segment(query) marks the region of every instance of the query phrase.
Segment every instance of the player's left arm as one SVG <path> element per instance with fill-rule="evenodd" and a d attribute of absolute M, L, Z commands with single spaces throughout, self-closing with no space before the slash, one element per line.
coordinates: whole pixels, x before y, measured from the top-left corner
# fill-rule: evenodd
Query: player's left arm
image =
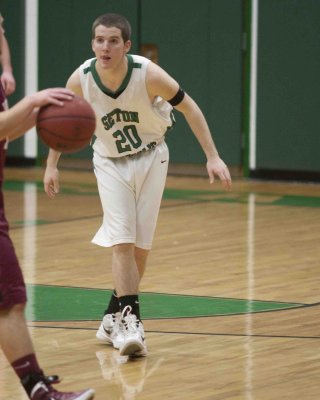
<path fill-rule="evenodd" d="M 232 182 L 228 168 L 219 155 L 206 120 L 201 110 L 195 101 L 186 93 L 180 92 L 179 84 L 161 68 L 154 63 L 150 63 L 148 67 L 146 81 L 148 93 L 151 101 L 157 96 L 159 96 L 166 100 L 175 104 L 173 107 L 183 114 L 187 122 L 202 148 L 207 158 L 207 167 L 210 183 L 213 183 L 215 175 L 219 177 L 226 189 L 231 189 Z"/>

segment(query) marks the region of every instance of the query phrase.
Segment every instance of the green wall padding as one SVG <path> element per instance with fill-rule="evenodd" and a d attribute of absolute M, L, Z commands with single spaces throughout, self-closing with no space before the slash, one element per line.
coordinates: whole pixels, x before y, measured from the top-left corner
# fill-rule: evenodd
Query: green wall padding
<path fill-rule="evenodd" d="M 308 1 L 300 0 L 259 0 L 258 71 L 257 124 L 257 168 L 264 169 L 310 171 L 320 171 L 320 121 L 319 116 L 320 94 L 320 54 L 319 50 L 320 36 L 320 2 L 313 0 Z"/>

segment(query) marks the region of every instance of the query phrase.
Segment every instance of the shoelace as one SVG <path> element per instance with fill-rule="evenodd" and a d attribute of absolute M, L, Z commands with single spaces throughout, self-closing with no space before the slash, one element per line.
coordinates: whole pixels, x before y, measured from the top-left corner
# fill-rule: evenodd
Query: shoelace
<path fill-rule="evenodd" d="M 118 316 L 120 315 L 116 316 L 115 314 L 114 329 L 116 331 L 121 330 L 122 322 L 121 324 L 122 320 L 122 316 Z"/>
<path fill-rule="evenodd" d="M 122 323 L 124 327 L 127 332 L 131 332 L 133 333 L 137 332 L 137 330 L 139 326 L 139 322 L 137 318 L 134 314 L 131 314 L 132 308 L 132 307 L 128 305 L 123 309 L 121 319 L 122 317 Z"/>
<path fill-rule="evenodd" d="M 139 323 L 135 315 L 128 315 L 125 320 L 124 323 L 127 329 L 131 331 L 131 332 L 136 331 L 139 326 Z"/>
<path fill-rule="evenodd" d="M 129 305 L 127 305 L 123 310 L 121 316 L 123 320 L 125 316 L 131 314 L 132 310 L 132 307 Z"/>

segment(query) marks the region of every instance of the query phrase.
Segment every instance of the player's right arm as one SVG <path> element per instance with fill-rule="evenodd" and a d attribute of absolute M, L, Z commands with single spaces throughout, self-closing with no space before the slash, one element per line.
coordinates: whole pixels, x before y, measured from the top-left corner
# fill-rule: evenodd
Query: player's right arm
<path fill-rule="evenodd" d="M 58 195 L 60 189 L 59 184 L 59 172 L 57 167 L 58 163 L 61 153 L 56 151 L 50 148 L 47 160 L 43 183 L 44 181 L 44 189 L 47 194 L 50 198 L 54 198 L 57 193 Z"/>
<path fill-rule="evenodd" d="M 58 162 L 60 158 L 61 153 L 55 150 L 50 149 L 48 154 L 46 168 L 44 178 L 44 189 L 48 196 L 53 199 L 55 195 L 59 193 L 60 186 L 59 185 L 59 177 Z M 67 81 L 66 88 L 69 89 L 76 95 L 83 97 L 80 80 L 79 71 L 77 68 L 73 73 Z"/>

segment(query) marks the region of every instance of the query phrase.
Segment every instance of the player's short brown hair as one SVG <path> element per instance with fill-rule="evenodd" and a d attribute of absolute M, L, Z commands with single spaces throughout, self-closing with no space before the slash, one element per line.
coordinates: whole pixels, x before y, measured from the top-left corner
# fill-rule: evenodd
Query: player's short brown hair
<path fill-rule="evenodd" d="M 104 14 L 100 16 L 93 22 L 92 29 L 92 37 L 94 40 L 95 36 L 95 30 L 98 25 L 102 25 L 106 27 L 115 27 L 121 30 L 122 37 L 124 42 L 130 40 L 131 36 L 131 26 L 128 20 L 124 17 L 120 15 L 111 13 L 107 13 L 109 14 Z"/>

